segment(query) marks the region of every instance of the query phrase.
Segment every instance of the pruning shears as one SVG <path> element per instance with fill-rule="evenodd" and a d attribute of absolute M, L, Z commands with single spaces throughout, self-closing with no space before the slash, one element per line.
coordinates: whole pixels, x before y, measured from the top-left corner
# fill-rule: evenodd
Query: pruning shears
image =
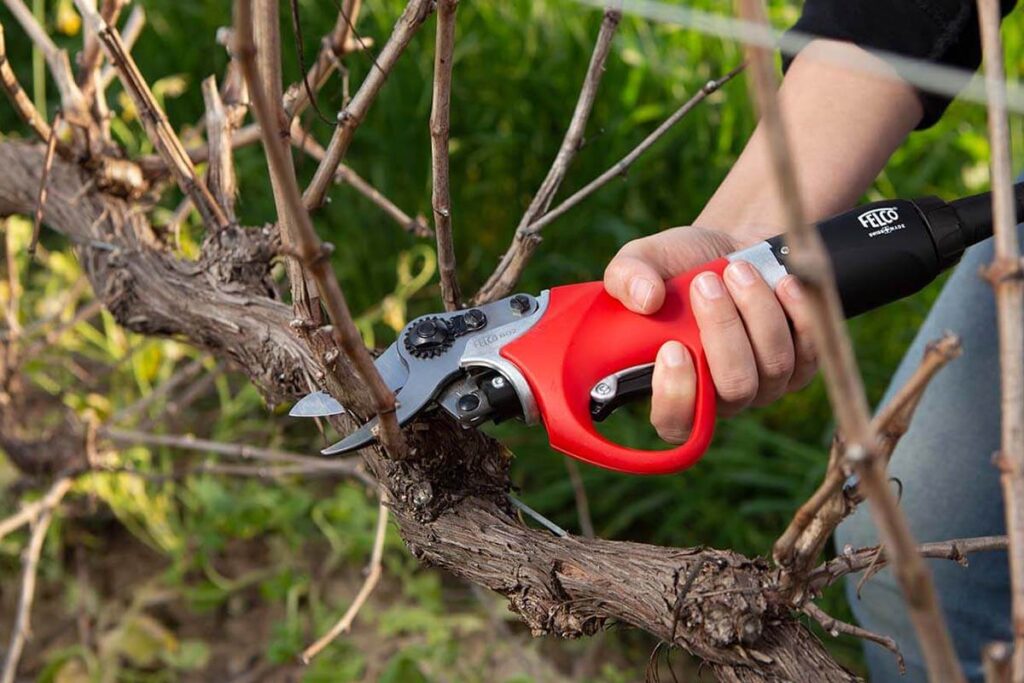
<path fill-rule="evenodd" d="M 772 287 L 787 274 L 788 248 L 778 236 L 705 264 L 667 281 L 664 305 L 653 315 L 634 314 L 605 292 L 601 281 L 554 287 L 537 295 L 519 294 L 466 310 L 428 315 L 412 320 L 374 363 L 398 400 L 396 414 L 399 425 L 406 425 L 424 411 L 439 408 L 468 428 L 518 417 L 528 424 L 544 423 L 552 447 L 575 458 L 607 469 L 636 474 L 666 474 L 689 468 L 703 455 L 713 436 L 716 407 L 715 388 L 688 299 L 690 283 L 698 274 L 709 271 L 720 274 L 731 261 L 747 261 Z M 947 203 L 933 196 L 917 200 L 890 200 L 862 206 L 817 225 L 833 262 L 845 314 L 849 317 L 917 292 L 958 261 L 965 248 L 991 235 L 991 200 L 987 193 Z M 688 348 L 697 369 L 695 412 L 688 440 L 675 448 L 654 451 L 634 449 L 607 440 L 594 426 L 622 405 L 650 395 L 654 359 L 661 345 L 674 339 Z M 344 407 L 330 395 L 318 391 L 301 399 L 289 414 L 306 418 L 344 413 Z M 321 452 L 326 456 L 356 450 L 375 441 L 376 418 Z M 1019 214 L 1024 215 L 1024 185 L 1015 187 Z"/>

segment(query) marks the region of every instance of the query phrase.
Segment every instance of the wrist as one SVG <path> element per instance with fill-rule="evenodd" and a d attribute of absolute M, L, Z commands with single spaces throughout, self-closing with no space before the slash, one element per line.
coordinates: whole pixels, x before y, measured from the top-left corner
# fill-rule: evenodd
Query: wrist
<path fill-rule="evenodd" d="M 758 202 L 718 202 L 715 196 L 705 207 L 693 222 L 694 226 L 724 234 L 741 248 L 746 247 L 777 235 L 784 231 L 784 220 L 774 215 L 777 211 L 774 207 Z"/>

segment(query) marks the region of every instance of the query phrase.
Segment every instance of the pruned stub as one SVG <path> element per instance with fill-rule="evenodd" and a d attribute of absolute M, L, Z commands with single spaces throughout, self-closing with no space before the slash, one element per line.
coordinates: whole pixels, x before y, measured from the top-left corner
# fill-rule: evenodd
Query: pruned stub
<path fill-rule="evenodd" d="M 701 633 L 711 646 L 722 649 L 737 645 L 752 645 L 760 638 L 763 628 L 763 619 L 768 606 L 759 572 L 748 571 L 753 567 L 738 568 L 721 559 L 705 563 L 686 595 L 679 596 L 679 623 L 676 627 L 676 633 L 684 638 L 689 634 Z"/>

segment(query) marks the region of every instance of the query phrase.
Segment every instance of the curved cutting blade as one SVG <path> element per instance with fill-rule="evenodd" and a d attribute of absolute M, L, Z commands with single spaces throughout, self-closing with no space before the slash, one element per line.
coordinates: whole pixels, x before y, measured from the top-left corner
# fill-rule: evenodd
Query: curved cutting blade
<path fill-rule="evenodd" d="M 334 398 L 325 392 L 317 391 L 305 396 L 296 403 L 289 412 L 290 416 L 311 418 L 338 415 L 346 412 L 345 408 Z M 375 360 L 375 364 L 386 384 L 393 392 L 399 391 L 404 385 L 409 375 L 408 367 L 401 357 L 397 349 L 397 344 L 392 344 Z"/>
<path fill-rule="evenodd" d="M 412 381 L 408 382 L 398 395 L 398 404 L 396 415 L 399 425 L 403 426 L 413 419 L 437 394 L 452 376 L 461 371 L 458 367 L 450 367 L 445 364 L 437 364 L 426 370 L 421 371 Z M 362 448 L 376 439 L 375 427 L 378 423 L 378 418 L 374 417 L 360 428 L 340 441 L 321 451 L 323 455 L 334 455 Z"/>
<path fill-rule="evenodd" d="M 326 417 L 346 413 L 345 408 L 335 399 L 325 392 L 318 391 L 305 396 L 296 403 L 289 412 L 290 417 Z"/>

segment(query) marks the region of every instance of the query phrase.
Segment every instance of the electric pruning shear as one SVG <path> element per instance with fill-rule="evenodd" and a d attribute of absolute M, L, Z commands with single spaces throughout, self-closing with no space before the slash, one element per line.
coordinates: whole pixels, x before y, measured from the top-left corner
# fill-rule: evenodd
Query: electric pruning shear
<path fill-rule="evenodd" d="M 428 409 L 441 408 L 467 428 L 517 417 L 528 424 L 544 423 L 553 449 L 606 469 L 635 474 L 666 474 L 689 468 L 704 454 L 714 433 L 716 392 L 688 298 L 690 282 L 703 271 L 720 274 L 731 261 L 747 261 L 773 288 L 787 273 L 788 250 L 781 235 L 723 257 L 666 281 L 666 298 L 659 312 L 651 315 L 634 314 L 605 292 L 601 281 L 554 287 L 537 295 L 519 294 L 470 309 L 422 316 L 410 322 L 375 363 L 387 385 L 397 396 L 396 420 L 403 426 Z M 936 198 L 884 201 L 866 205 L 817 224 L 833 265 L 845 314 L 851 317 L 917 292 L 958 261 L 965 248 L 992 235 L 991 200 L 988 192 L 948 203 Z M 594 426 L 622 405 L 650 395 L 653 361 L 660 346 L 671 339 L 681 342 L 692 355 L 697 371 L 695 412 L 688 440 L 675 448 L 655 451 L 632 449 L 605 439 Z M 344 413 L 343 405 L 326 393 L 317 392 L 300 399 L 289 414 L 308 418 Z M 376 417 L 350 435 L 321 452 L 328 456 L 363 448 L 375 440 Z M 1024 215 L 1024 184 L 1015 188 L 1018 215 Z"/>

